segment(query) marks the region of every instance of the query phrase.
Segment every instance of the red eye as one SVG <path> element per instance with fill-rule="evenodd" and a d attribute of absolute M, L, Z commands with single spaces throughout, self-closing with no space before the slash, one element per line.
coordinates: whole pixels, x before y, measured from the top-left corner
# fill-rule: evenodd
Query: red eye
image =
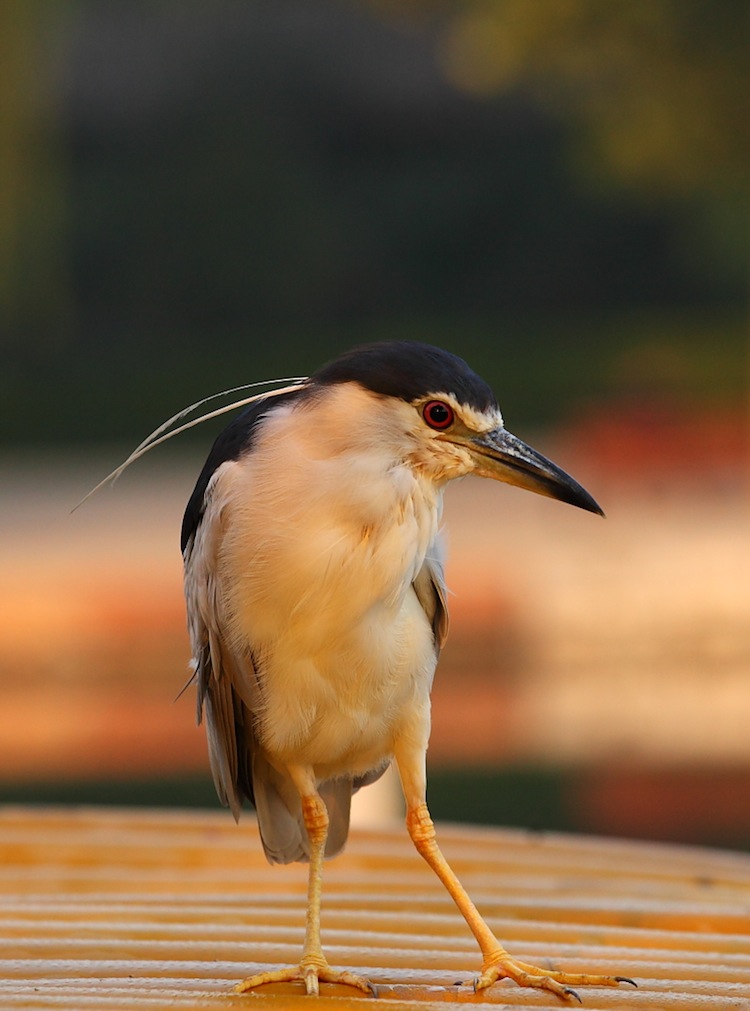
<path fill-rule="evenodd" d="M 454 418 L 454 411 L 449 405 L 441 401 L 435 400 L 426 403 L 423 409 L 423 416 L 426 423 L 433 429 L 442 430 L 449 428 L 453 424 Z"/>

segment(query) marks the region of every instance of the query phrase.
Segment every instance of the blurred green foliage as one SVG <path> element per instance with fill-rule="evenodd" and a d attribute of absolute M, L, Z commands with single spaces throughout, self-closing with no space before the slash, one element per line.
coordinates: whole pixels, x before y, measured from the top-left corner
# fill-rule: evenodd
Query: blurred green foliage
<path fill-rule="evenodd" d="M 719 6 L 706 0 L 591 0 L 507 0 L 465 0 L 451 9 L 442 31 L 441 60 L 449 78 L 460 87 L 478 94 L 498 94 L 520 86 L 530 89 L 542 104 L 570 122 L 581 171 L 611 175 L 630 187 L 658 193 L 668 198 L 675 193 L 695 193 L 729 200 L 747 191 L 750 136 L 746 128 L 750 112 L 747 64 L 750 9 L 744 0 L 727 0 Z M 417 6 L 429 17 L 435 5 L 428 2 Z"/>
<path fill-rule="evenodd" d="M 632 392 L 740 402 L 745 382 L 748 178 L 747 173 L 746 3 L 703 0 L 551 0 L 364 2 L 277 0 L 111 4 L 8 0 L 0 8 L 0 289 L 0 439 L 5 443 L 97 442 L 139 436 L 175 409 L 209 392 L 254 379 L 306 372 L 356 341 L 402 337 L 433 341 L 464 355 L 492 381 L 512 423 L 552 421 L 581 400 Z M 647 343 L 666 353 L 643 355 Z"/>

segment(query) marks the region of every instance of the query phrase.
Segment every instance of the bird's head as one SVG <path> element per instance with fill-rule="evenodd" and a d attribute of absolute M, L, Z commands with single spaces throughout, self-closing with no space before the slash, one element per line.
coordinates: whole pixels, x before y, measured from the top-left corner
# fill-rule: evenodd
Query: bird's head
<path fill-rule="evenodd" d="M 364 445 L 387 444 L 415 469 L 439 484 L 469 474 L 495 479 L 603 515 L 602 510 L 588 492 L 562 469 L 506 430 L 493 391 L 462 359 L 446 351 L 424 344 L 409 342 L 383 342 L 353 349 L 325 366 L 309 378 L 310 387 L 329 402 L 331 428 L 350 444 L 356 428 Z M 356 408 L 356 424 L 351 416 Z"/>

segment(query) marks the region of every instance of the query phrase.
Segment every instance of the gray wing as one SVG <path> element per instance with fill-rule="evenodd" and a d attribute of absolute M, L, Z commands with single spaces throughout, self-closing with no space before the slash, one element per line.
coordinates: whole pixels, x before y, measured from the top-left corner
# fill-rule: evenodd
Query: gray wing
<path fill-rule="evenodd" d="M 184 585 L 195 678 L 197 685 L 197 719 L 205 724 L 211 770 L 218 796 L 238 821 L 244 797 L 256 808 L 261 839 L 266 856 L 271 864 L 309 860 L 309 842 L 304 823 L 300 798 L 289 776 L 271 764 L 259 743 L 255 729 L 256 715 L 262 708 L 262 672 L 258 670 L 250 645 L 241 655 L 228 642 L 221 631 L 226 625 L 222 600 L 218 554 L 225 518 L 220 497 L 216 492 L 217 476 L 235 465 L 231 462 L 223 463 L 207 486 L 199 521 L 185 540 L 183 554 L 185 574 Z M 330 823 L 325 855 L 332 856 L 343 848 L 348 834 L 352 781 L 345 778 L 320 784 L 319 791 L 328 808 Z"/>
<path fill-rule="evenodd" d="M 449 622 L 447 603 L 447 591 L 445 583 L 442 560 L 437 553 L 437 545 L 433 545 L 436 553 L 427 558 L 413 582 L 413 587 L 420 603 L 432 627 L 435 643 L 436 652 L 440 652 L 447 638 Z"/>
<path fill-rule="evenodd" d="M 197 686 L 197 723 L 205 722 L 211 770 L 219 798 L 238 819 L 244 795 L 254 804 L 251 770 L 253 753 L 256 747 L 252 713 L 258 707 L 260 690 L 251 654 L 239 658 L 225 641 L 222 633 L 223 611 L 219 582 L 218 550 L 222 533 L 222 507 L 214 498 L 215 478 L 228 463 L 216 472 L 206 491 L 205 507 L 200 520 L 183 547 L 184 587 L 195 678 Z"/>

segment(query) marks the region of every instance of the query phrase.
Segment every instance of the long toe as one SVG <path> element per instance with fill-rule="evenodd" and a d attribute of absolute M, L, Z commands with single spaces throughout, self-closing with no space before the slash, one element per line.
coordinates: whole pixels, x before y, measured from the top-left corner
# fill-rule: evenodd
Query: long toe
<path fill-rule="evenodd" d="M 322 981 L 328 983 L 335 983 L 355 987 L 361 990 L 366 994 L 376 996 L 377 994 L 375 987 L 367 980 L 357 975 L 347 971 L 336 971 L 329 966 L 324 969 L 319 971 L 318 978 Z"/>
<path fill-rule="evenodd" d="M 575 988 L 590 986 L 613 987 L 625 982 L 636 986 L 635 982 L 628 977 L 553 971 L 544 969 L 516 960 L 502 949 L 485 959 L 480 977 L 475 981 L 475 990 L 483 989 L 500 979 L 507 978 L 514 980 L 519 986 L 537 988 L 551 992 L 564 1001 L 581 1001 Z"/>
<path fill-rule="evenodd" d="M 260 973 L 254 975 L 246 978 L 238 983 L 233 987 L 233 991 L 237 993 L 244 993 L 256 988 L 270 983 L 283 982 L 289 982 L 302 979 L 301 967 L 293 967 Z"/>

